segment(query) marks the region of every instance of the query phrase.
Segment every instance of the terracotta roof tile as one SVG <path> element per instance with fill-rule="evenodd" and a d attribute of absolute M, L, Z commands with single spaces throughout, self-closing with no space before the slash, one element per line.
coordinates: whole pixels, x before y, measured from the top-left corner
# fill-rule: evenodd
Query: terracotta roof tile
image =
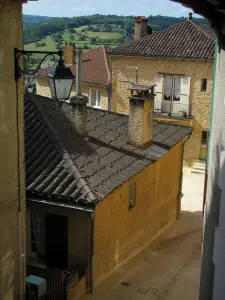
<path fill-rule="evenodd" d="M 214 33 L 210 28 L 206 28 L 199 25 L 190 20 L 181 23 L 173 26 L 163 31 L 155 32 L 150 35 L 139 40 L 124 44 L 118 47 L 113 49 L 108 52 L 111 55 L 140 56 L 147 57 L 170 58 L 174 58 L 204 60 L 213 60 L 215 51 L 215 41 L 216 37 Z"/>
<path fill-rule="evenodd" d="M 83 83 L 86 83 L 107 86 L 110 82 L 110 74 L 107 60 L 106 55 L 106 51 L 108 51 L 108 49 L 105 45 L 101 45 L 103 46 L 84 52 L 82 58 L 83 62 L 82 67 L 82 79 Z M 52 70 L 52 67 L 48 67 L 38 71 L 36 77 L 47 77 L 49 72 Z M 74 66 L 70 67 L 72 72 L 76 78 L 76 63 Z"/>

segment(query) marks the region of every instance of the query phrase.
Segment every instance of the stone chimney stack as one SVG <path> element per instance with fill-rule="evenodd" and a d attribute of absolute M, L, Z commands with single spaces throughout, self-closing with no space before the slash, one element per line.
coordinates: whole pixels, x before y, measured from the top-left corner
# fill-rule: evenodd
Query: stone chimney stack
<path fill-rule="evenodd" d="M 143 16 L 136 16 L 134 19 L 135 23 L 135 27 L 134 40 L 136 41 L 148 35 L 149 30 L 148 29 L 148 18 L 147 18 Z"/>
<path fill-rule="evenodd" d="M 66 44 L 64 47 L 63 52 L 64 60 L 64 64 L 67 66 L 73 66 L 75 61 L 75 44 L 73 43 L 69 43 L 71 44 Z"/>
<path fill-rule="evenodd" d="M 70 102 L 72 109 L 72 126 L 75 133 L 85 136 L 87 133 L 87 110 L 86 106 L 88 102 L 88 97 L 82 94 L 81 83 L 82 85 L 82 49 L 77 48 L 79 49 L 76 49 L 76 95 L 72 97 L 71 96 Z"/>
<path fill-rule="evenodd" d="M 153 137 L 153 119 L 154 97 L 154 89 L 155 85 L 134 85 L 128 90 L 131 90 L 131 95 L 129 98 L 129 125 L 128 127 L 129 143 L 134 146 L 141 149 L 146 149 L 152 143 Z"/>

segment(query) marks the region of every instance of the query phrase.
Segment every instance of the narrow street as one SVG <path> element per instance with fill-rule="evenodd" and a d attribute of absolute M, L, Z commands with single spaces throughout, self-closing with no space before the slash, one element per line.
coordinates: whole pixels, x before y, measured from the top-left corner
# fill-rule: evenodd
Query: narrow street
<path fill-rule="evenodd" d="M 180 220 L 175 222 L 165 233 L 148 248 L 143 251 L 137 256 L 125 265 L 113 276 L 107 280 L 96 289 L 94 294 L 85 295 L 84 299 L 89 300 L 95 299 L 102 300 L 142 299 L 155 300 L 198 300 L 200 269 L 202 226 L 202 220 L 201 216 L 204 175 L 196 174 L 185 172 L 184 175 L 183 186 L 182 211 Z"/>

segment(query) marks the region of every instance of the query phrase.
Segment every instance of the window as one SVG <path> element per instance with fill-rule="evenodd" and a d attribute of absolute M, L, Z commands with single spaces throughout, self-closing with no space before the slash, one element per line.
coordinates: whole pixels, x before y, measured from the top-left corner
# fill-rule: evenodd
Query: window
<path fill-rule="evenodd" d="M 130 198 L 129 205 L 129 209 L 132 209 L 136 204 L 136 183 L 132 183 L 130 186 Z"/>
<path fill-rule="evenodd" d="M 202 79 L 201 86 L 201 92 L 206 92 L 207 90 L 207 79 Z"/>
<path fill-rule="evenodd" d="M 181 77 L 177 76 L 167 75 L 165 76 L 164 93 L 164 100 L 175 101 L 180 101 L 181 80 Z"/>
<path fill-rule="evenodd" d="M 201 144 L 203 145 L 207 145 L 208 141 L 209 132 L 207 131 L 202 131 L 202 139 Z"/>
<path fill-rule="evenodd" d="M 32 256 L 41 257 L 45 257 L 45 250 L 46 246 L 45 241 L 45 228 L 44 213 L 38 212 L 31 212 L 30 223 L 30 242 L 31 240 L 30 249 L 30 253 Z"/>
<path fill-rule="evenodd" d="M 100 108 L 101 106 L 101 98 L 100 91 L 95 89 L 90 89 L 89 92 L 89 105 L 96 108 Z"/>

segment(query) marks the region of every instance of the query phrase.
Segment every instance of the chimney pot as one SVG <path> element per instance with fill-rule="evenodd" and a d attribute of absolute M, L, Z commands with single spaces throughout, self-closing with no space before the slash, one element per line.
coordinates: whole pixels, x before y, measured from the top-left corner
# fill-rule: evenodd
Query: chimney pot
<path fill-rule="evenodd" d="M 75 55 L 75 44 L 73 43 L 69 43 L 65 45 L 63 51 L 64 60 L 64 64 L 67 66 L 72 66 L 74 65 Z"/>
<path fill-rule="evenodd" d="M 188 20 L 192 20 L 193 18 L 193 13 L 190 12 L 189 15 Z"/>
<path fill-rule="evenodd" d="M 129 143 L 138 148 L 142 149 L 146 149 L 152 143 L 153 137 L 153 118 L 154 96 L 154 85 L 133 85 L 129 90 L 131 91 L 129 110 L 129 124 L 128 129 L 129 139 Z"/>
<path fill-rule="evenodd" d="M 148 18 L 143 16 L 137 16 L 134 18 L 135 24 L 135 28 L 134 39 L 135 41 L 140 39 L 148 35 Z"/>

